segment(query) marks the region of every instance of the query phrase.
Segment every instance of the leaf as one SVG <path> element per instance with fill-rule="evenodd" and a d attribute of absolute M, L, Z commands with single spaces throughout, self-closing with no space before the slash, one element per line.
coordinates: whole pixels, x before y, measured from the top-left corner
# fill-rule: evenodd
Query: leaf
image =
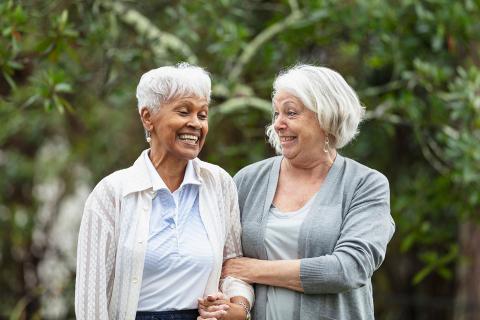
<path fill-rule="evenodd" d="M 12 89 L 14 90 L 16 89 L 16 85 L 15 82 L 7 72 L 3 71 L 2 73 L 5 79 Z"/>
<path fill-rule="evenodd" d="M 72 92 L 72 88 L 70 84 L 66 83 L 59 83 L 55 85 L 54 90 L 55 92 L 68 93 Z"/>

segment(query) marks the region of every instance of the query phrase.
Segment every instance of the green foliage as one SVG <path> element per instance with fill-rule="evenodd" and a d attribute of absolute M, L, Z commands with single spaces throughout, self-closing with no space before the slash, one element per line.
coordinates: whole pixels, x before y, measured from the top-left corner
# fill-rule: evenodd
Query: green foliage
<path fill-rule="evenodd" d="M 39 270 L 52 245 L 37 240 L 37 234 L 51 234 L 62 203 L 78 189 L 78 181 L 84 179 L 92 186 L 106 174 L 129 165 L 145 147 L 134 94 L 139 76 L 148 69 L 181 61 L 189 61 L 207 67 L 213 78 L 213 101 L 210 114 L 210 133 L 201 157 L 222 166 L 233 174 L 243 166 L 274 154 L 265 142 L 264 127 L 270 120 L 270 96 L 273 77 L 282 69 L 300 61 L 330 66 L 340 71 L 357 91 L 367 108 L 367 118 L 356 141 L 341 152 L 385 173 L 390 180 L 392 213 L 398 227 L 382 270 L 391 290 L 423 290 L 433 277 L 441 277 L 448 288 L 452 288 L 454 269 L 461 256 L 457 242 L 459 221 L 477 221 L 480 198 L 480 74 L 478 55 L 480 31 L 480 10 L 478 2 L 438 0 L 426 1 L 401 0 L 389 1 L 177 1 L 173 2 L 91 1 L 9 1 L 0 2 L 0 141 L 0 280 L 0 317 L 13 313 L 33 317 L 42 315 L 41 299 L 52 293 L 41 284 Z M 38 193 L 39 186 L 59 183 L 47 223 L 41 217 L 47 196 Z M 57 294 L 67 297 L 67 310 L 59 313 L 72 318 L 73 269 L 68 283 L 57 288 Z M 376 306 L 381 315 L 389 316 L 384 304 Z M 78 168 L 88 168 L 88 174 L 79 174 Z M 405 272 L 397 272 L 398 265 L 405 266 Z"/>

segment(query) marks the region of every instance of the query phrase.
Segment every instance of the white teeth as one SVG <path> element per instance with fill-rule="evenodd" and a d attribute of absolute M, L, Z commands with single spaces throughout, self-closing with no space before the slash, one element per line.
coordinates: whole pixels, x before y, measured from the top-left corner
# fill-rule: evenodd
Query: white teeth
<path fill-rule="evenodd" d="M 179 134 L 179 139 L 188 143 L 195 144 L 199 139 L 199 137 L 197 136 L 186 134 L 181 134 L 180 136 Z"/>
<path fill-rule="evenodd" d="M 285 137 L 280 137 L 280 141 L 283 142 L 291 141 L 295 139 L 295 137 L 289 136 L 283 136 Z"/>

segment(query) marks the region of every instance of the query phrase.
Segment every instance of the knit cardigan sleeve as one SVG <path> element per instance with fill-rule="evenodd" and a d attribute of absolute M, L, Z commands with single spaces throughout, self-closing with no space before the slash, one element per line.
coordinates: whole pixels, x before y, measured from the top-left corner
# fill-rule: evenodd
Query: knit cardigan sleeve
<path fill-rule="evenodd" d="M 80 228 L 78 241 L 77 254 L 77 267 L 75 293 L 75 310 L 77 319 L 109 319 L 108 306 L 110 301 L 113 276 L 115 250 L 114 225 L 115 207 L 116 205 L 113 194 L 113 188 L 109 188 L 107 181 L 104 178 L 95 188 L 89 196 L 86 202 Z"/>
<path fill-rule="evenodd" d="M 300 275 L 302 286 L 306 294 L 332 294 L 339 293 L 364 286 L 370 279 L 374 271 L 378 269 L 384 259 L 388 243 L 394 232 L 395 226 L 390 214 L 388 180 L 378 172 L 371 172 L 356 188 L 351 202 L 344 217 L 341 227 L 340 236 L 331 254 L 322 256 L 302 259 Z"/>

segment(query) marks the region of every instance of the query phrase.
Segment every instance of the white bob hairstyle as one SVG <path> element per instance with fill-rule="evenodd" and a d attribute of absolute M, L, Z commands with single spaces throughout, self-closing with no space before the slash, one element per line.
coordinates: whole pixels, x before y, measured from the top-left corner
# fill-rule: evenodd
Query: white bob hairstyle
<path fill-rule="evenodd" d="M 293 67 L 279 74 L 274 81 L 273 88 L 273 99 L 278 92 L 283 91 L 290 93 L 299 99 L 307 108 L 316 113 L 321 127 L 330 138 L 330 146 L 337 149 L 341 148 L 350 142 L 358 133 L 358 127 L 365 113 L 365 109 L 361 104 L 355 92 L 340 74 L 333 70 L 328 68 L 302 64 Z M 271 144 L 280 155 L 282 152 L 280 142 L 277 134 L 274 129 L 273 122 L 267 128 L 266 133 Z"/>
<path fill-rule="evenodd" d="M 136 90 L 136 97 L 138 101 L 138 111 L 140 112 L 145 107 L 154 112 L 163 104 L 179 97 L 195 96 L 206 99 L 208 104 L 210 102 L 211 88 L 211 80 L 208 73 L 202 67 L 194 66 L 184 62 L 172 66 L 166 66 L 150 70 L 142 75 Z"/>

